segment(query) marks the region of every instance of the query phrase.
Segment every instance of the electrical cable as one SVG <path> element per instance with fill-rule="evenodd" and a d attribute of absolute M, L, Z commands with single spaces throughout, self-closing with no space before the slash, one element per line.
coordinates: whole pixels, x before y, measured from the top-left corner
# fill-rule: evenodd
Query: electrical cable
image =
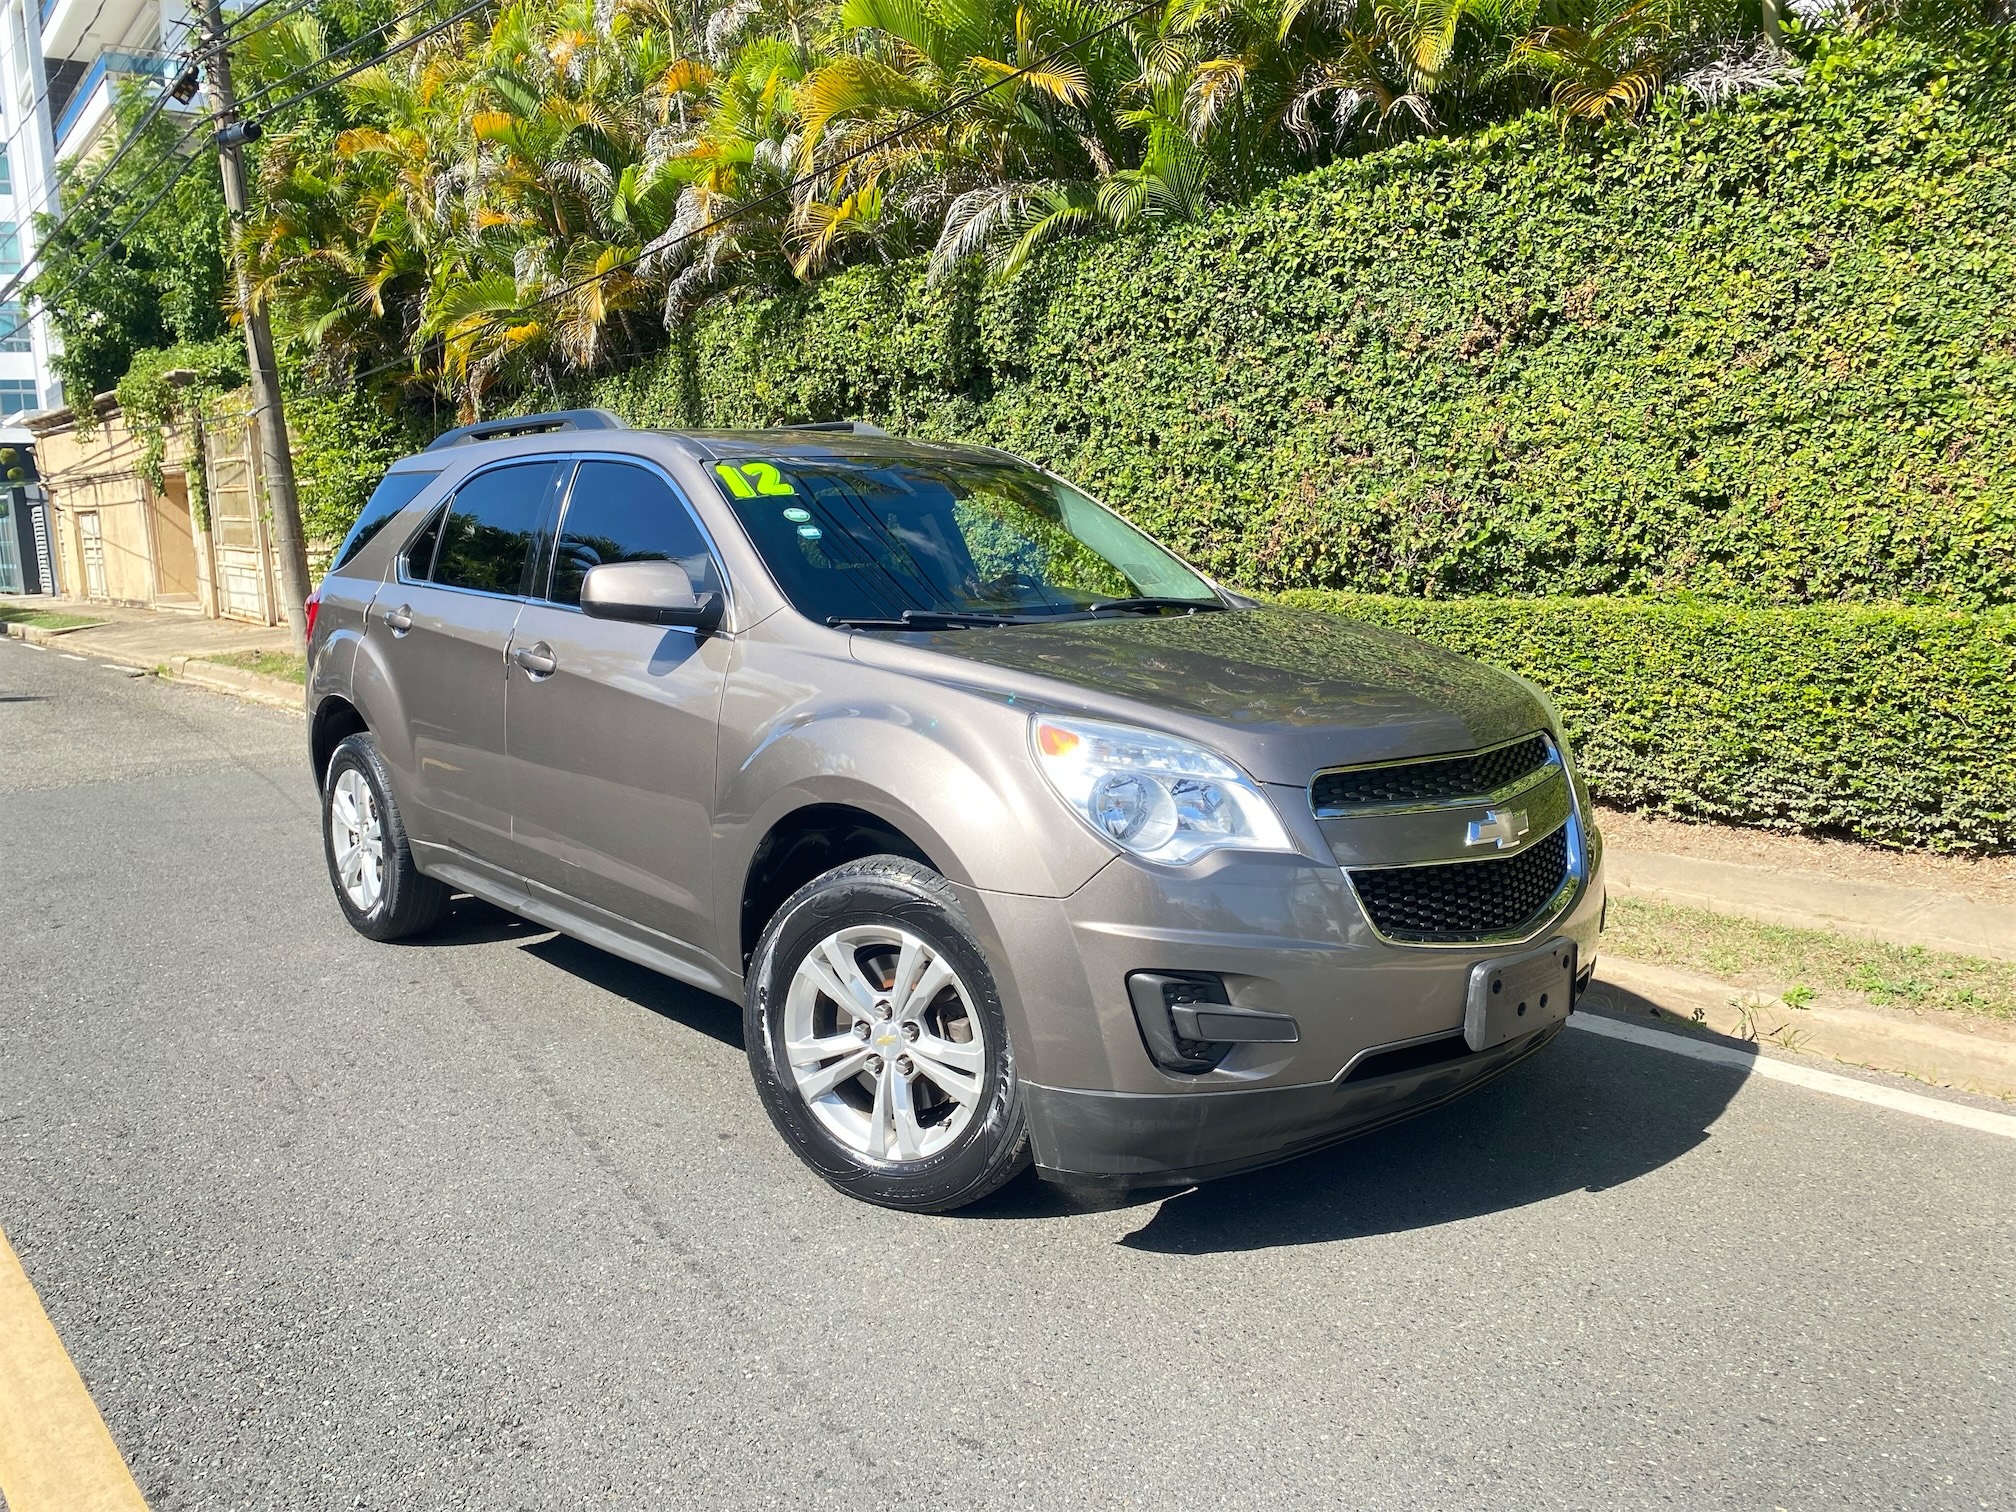
<path fill-rule="evenodd" d="M 262 121 L 327 90 L 355 75 L 376 66 L 398 53 L 412 48 L 468 18 L 477 12 L 494 6 L 498 0 L 473 0 L 473 2 L 431 26 L 274 105 L 261 107 L 255 114 L 241 114 L 241 119 Z"/>
<path fill-rule="evenodd" d="M 74 197 L 79 201 L 87 200 L 105 181 L 172 98 L 169 85 L 165 84 L 161 91 L 113 152 L 108 160 L 85 188 Z M 44 181 L 43 203 L 29 209 L 30 216 L 51 209 L 50 198 L 63 187 L 59 178 L 54 176 Z M 47 100 L 49 90 L 45 89 L 28 108 L 28 113 L 5 144 L 9 146 L 35 119 L 34 108 Z M 193 16 L 183 21 L 181 40 L 185 40 L 196 20 Z M 87 26 L 94 23 L 110 0 L 101 0 L 100 8 Z M 46 243 L 35 252 L 38 258 L 50 243 Z M 52 230 L 51 242 L 61 227 L 61 222 Z M 173 53 L 172 45 L 163 51 Z M 0 297 L 4 297 L 5 290 L 0 290 Z M 14 284 L 10 283 L 6 289 L 11 290 Z"/>
<path fill-rule="evenodd" d="M 254 5 L 238 15 L 225 27 L 225 42 L 228 47 L 273 29 L 299 12 L 314 4 L 316 0 L 295 0 L 276 15 L 270 17 L 258 27 L 243 31 L 233 31 L 234 27 L 272 0 L 261 0 L 260 4 Z M 194 50 L 199 58 L 214 49 L 214 43 L 206 37 Z"/>
<path fill-rule="evenodd" d="M 268 115 L 299 103 L 328 89 L 332 89 L 350 77 L 373 67 L 387 58 L 425 41 L 436 32 L 441 32 L 447 28 L 471 16 L 486 6 L 494 5 L 494 0 L 476 0 L 476 4 L 471 4 L 442 21 L 412 36 L 408 36 L 402 40 L 364 60 L 354 67 L 318 85 L 305 89 L 287 101 L 282 101 L 282 105 L 276 105 L 267 111 L 260 111 L 260 116 Z M 121 240 L 143 220 L 149 211 L 159 204 L 175 184 L 180 182 L 188 166 L 195 161 L 194 157 L 184 157 L 183 164 L 161 187 L 161 192 L 146 204 L 139 216 L 133 216 L 119 232 L 115 232 L 91 262 L 85 266 L 85 270 L 76 274 L 61 288 L 57 288 L 37 301 L 45 306 L 53 300 L 72 290 L 79 284 L 113 252 Z M 203 121 L 198 121 L 190 130 L 185 132 L 169 153 L 169 158 L 180 152 L 196 133 L 196 129 L 217 118 L 206 115 Z M 30 277 L 31 268 L 23 268 L 13 278 L 0 287 L 0 300 L 6 300 L 6 296 L 18 288 L 24 279 Z M 92 190 L 96 190 L 117 162 L 117 154 L 114 162 L 108 164 L 91 183 L 85 192 L 88 197 Z M 159 112 L 159 107 L 168 98 L 163 95 L 162 99 L 157 99 L 141 123 L 142 128 Z M 0 341 L 4 341 L 32 321 L 32 317 L 24 317 L 13 330 L 0 336 Z M 141 175 L 141 182 L 150 177 L 167 159 L 161 159 Z M 47 245 L 42 248 L 38 248 L 38 256 L 49 249 Z M 128 141 L 121 146 L 121 154 L 127 145 L 131 145 L 131 136 Z M 75 246 L 76 239 L 74 235 L 70 242 Z M 130 134 L 137 138 L 137 128 L 134 133 Z M 240 115 L 240 119 L 246 119 L 245 115 Z M 103 223 L 98 229 L 103 231 Z"/>
<path fill-rule="evenodd" d="M 106 205 L 104 215 L 85 231 L 70 230 L 64 241 L 59 243 L 56 237 L 76 225 L 75 217 L 59 221 L 53 230 L 49 240 L 38 247 L 30 261 L 0 288 L 0 301 L 4 301 L 36 274 L 36 265 L 45 261 L 48 253 L 52 248 L 68 248 L 76 245 L 80 237 L 90 238 L 100 236 L 117 213 L 119 203 Z M 136 190 L 164 166 L 178 158 L 198 130 L 212 119 L 207 114 L 191 125 L 163 156 L 141 171 L 131 190 Z M 81 278 L 81 273 L 53 293 L 59 295 L 69 292 Z M 140 219 L 136 216 L 112 240 L 116 243 L 118 237 L 130 232 Z M 96 189 L 105 176 L 102 172 L 85 193 Z M 149 116 L 141 123 L 142 127 L 153 117 Z M 47 297 L 40 301 L 46 306 L 50 301 Z M 194 158 L 183 158 L 183 163 L 192 162 Z M 178 170 L 175 180 L 182 176 Z M 150 207 L 159 200 L 150 201 Z"/>
<path fill-rule="evenodd" d="M 1046 68 L 1071 53 L 1166 5 L 1166 0 L 1147 0 L 1081 37 L 910 122 L 741 205 L 723 215 L 660 245 L 650 245 L 636 254 L 594 274 L 541 295 L 507 313 L 484 321 L 463 336 L 462 340 L 520 320 L 525 311 L 586 288 L 670 250 L 876 152 L 919 129 L 959 111 L 1010 82 Z M 352 383 L 360 383 L 407 365 L 407 358 L 353 374 Z"/>
<path fill-rule="evenodd" d="M 432 7 L 437 0 L 423 0 L 418 4 L 351 40 L 327 51 L 322 57 L 255 91 L 251 97 L 238 103 L 240 117 L 258 112 L 260 101 L 267 98 L 292 81 L 327 65 L 330 61 L 351 51 L 363 43 Z"/>
<path fill-rule="evenodd" d="M 89 263 L 52 296 L 36 296 L 46 307 L 53 299 L 74 290 L 117 248 L 120 241 L 134 230 L 166 197 L 194 165 L 205 159 L 197 155 L 181 157 L 179 165 L 155 195 L 116 233 L 106 241 Z M 30 324 L 34 317 L 26 314 L 20 321 L 0 336 L 0 342 L 5 342 Z M 209 121 L 207 117 L 193 125 L 177 145 L 182 146 Z M 0 301 L 25 275 L 24 271 L 0 291 Z"/>

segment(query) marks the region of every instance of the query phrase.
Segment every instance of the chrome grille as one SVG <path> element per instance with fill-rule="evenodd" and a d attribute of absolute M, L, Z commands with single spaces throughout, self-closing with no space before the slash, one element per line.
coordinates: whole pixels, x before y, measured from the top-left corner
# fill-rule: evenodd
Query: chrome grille
<path fill-rule="evenodd" d="M 1408 941 L 1464 942 L 1517 932 L 1537 919 L 1556 897 L 1569 874 L 1569 825 L 1565 825 L 1514 856 L 1438 864 L 1349 871 L 1350 879 L 1375 928 L 1388 939 Z"/>
<path fill-rule="evenodd" d="M 1544 735 L 1538 734 L 1495 749 L 1454 757 L 1317 773 L 1311 784 L 1311 800 L 1319 817 L 1356 808 L 1408 803 L 1437 803 L 1485 797 L 1548 765 L 1553 759 L 1551 744 Z"/>

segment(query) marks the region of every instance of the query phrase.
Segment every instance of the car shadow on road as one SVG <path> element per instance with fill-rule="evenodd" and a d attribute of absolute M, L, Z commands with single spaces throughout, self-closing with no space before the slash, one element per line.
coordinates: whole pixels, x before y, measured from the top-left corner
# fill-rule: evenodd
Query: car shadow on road
<path fill-rule="evenodd" d="M 557 932 L 523 945 L 525 952 L 594 986 L 629 1001 L 665 1019 L 694 1030 L 740 1052 L 745 1045 L 740 1007 L 728 1000 L 697 989 Z"/>
<path fill-rule="evenodd" d="M 1711 1137 L 1709 1130 L 1747 1078 L 1746 1072 L 1586 1033 L 1570 1032 L 1492 1085 L 1439 1110 L 1283 1166 L 1194 1188 L 1163 1200 L 1149 1221 L 1121 1241 L 1126 1247 L 1167 1254 L 1219 1253 L 1334 1241 L 1427 1228 L 1533 1204 L 1573 1192 L 1600 1192 L 1638 1179 L 1687 1154 Z"/>
<path fill-rule="evenodd" d="M 513 914 L 472 896 L 457 894 L 453 900 L 448 915 L 430 931 L 398 943 L 425 948 L 459 947 L 513 941 L 528 941 L 551 932 L 547 927 Z"/>
<path fill-rule="evenodd" d="M 1138 1207 L 1154 1209 L 1145 1223 L 1120 1241 L 1127 1247 L 1168 1254 L 1205 1254 L 1329 1242 L 1436 1226 L 1520 1207 L 1577 1191 L 1598 1192 L 1636 1180 L 1697 1148 L 1747 1077 L 1746 1072 L 1580 1032 L 1569 1032 L 1494 1084 L 1419 1117 L 1272 1168 L 1180 1190 L 1113 1193 L 1061 1188 L 1027 1176 L 955 1217 L 1000 1220 L 1053 1218 Z"/>

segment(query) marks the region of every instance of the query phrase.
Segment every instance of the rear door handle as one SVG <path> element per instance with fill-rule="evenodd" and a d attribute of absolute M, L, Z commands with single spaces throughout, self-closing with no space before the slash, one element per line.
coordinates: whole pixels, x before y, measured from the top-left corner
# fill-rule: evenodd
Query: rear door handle
<path fill-rule="evenodd" d="M 557 660 L 549 644 L 542 641 L 528 647 L 521 647 L 513 651 L 513 660 L 522 669 L 535 678 L 549 676 L 557 670 Z"/>
<path fill-rule="evenodd" d="M 402 605 L 395 609 L 387 610 L 383 616 L 383 623 L 397 636 L 402 636 L 410 630 L 413 622 L 410 605 Z"/>

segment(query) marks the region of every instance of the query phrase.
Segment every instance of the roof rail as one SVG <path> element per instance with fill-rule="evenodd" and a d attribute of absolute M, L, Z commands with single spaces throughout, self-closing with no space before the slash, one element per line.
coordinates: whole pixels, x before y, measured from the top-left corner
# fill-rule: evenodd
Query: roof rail
<path fill-rule="evenodd" d="M 839 420 L 833 421 L 786 423 L 776 423 L 767 428 L 783 430 L 818 432 L 837 432 L 871 436 L 888 436 L 890 432 L 868 422 L 857 420 Z"/>
<path fill-rule="evenodd" d="M 596 408 L 562 411 L 478 422 L 447 431 L 430 442 L 425 450 L 430 452 L 468 443 L 516 435 L 560 431 L 611 430 L 628 428 L 622 418 L 609 410 Z"/>

